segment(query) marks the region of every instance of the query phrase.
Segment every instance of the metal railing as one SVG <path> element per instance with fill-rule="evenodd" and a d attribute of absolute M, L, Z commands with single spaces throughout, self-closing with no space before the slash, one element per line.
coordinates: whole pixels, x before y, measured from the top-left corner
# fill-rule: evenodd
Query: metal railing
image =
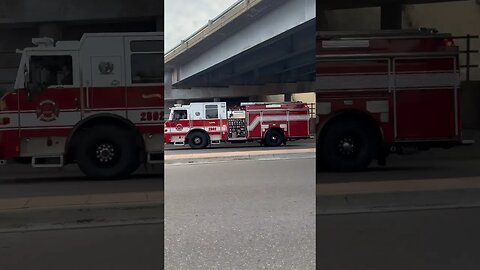
<path fill-rule="evenodd" d="M 480 66 L 477 64 L 472 64 L 471 59 L 471 54 L 475 53 L 479 53 L 479 50 L 475 49 L 476 50 L 472 50 L 472 39 L 477 39 L 480 37 L 477 35 L 469 35 L 469 34 L 465 36 L 456 36 L 452 37 L 453 39 L 458 40 L 464 40 L 466 49 L 464 50 L 460 50 L 460 54 L 464 54 L 465 56 L 465 64 L 461 65 L 460 64 L 460 68 L 465 69 L 466 79 L 466 81 L 470 81 L 471 75 L 470 77 L 471 69 L 473 68 L 477 68 Z"/>
<path fill-rule="evenodd" d="M 208 21 L 209 22 L 194 32 L 184 39 L 178 44 L 172 48 L 168 50 L 165 54 L 167 55 L 174 51 L 184 44 L 186 42 L 187 42 L 192 39 L 206 29 L 212 24 L 218 21 L 223 18 L 226 14 L 232 10 L 245 2 L 247 0 L 238 0 L 230 6 L 229 7 L 214 18 Z"/>
<path fill-rule="evenodd" d="M 316 103 L 308 103 L 309 113 L 310 118 L 316 118 Z"/>

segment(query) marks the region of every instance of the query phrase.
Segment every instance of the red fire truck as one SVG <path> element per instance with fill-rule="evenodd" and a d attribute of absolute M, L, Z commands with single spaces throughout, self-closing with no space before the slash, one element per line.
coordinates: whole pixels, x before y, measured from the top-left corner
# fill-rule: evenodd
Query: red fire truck
<path fill-rule="evenodd" d="M 85 34 L 80 41 L 59 41 L 55 43 L 50 38 L 39 38 L 31 40 L 35 46 L 19 51 L 21 59 L 14 89 L 4 94 L 0 101 L 0 158 L 4 164 L 9 160 L 21 162 L 30 162 L 35 167 L 60 167 L 69 163 L 76 163 L 87 176 L 94 178 L 112 178 L 123 177 L 135 171 L 141 163 L 157 163 L 163 161 L 163 33 L 121 33 Z"/>
<path fill-rule="evenodd" d="M 318 159 L 320 165 L 332 170 L 345 171 L 360 170 L 366 168 L 375 158 L 383 166 L 389 152 L 401 152 L 410 147 L 423 150 L 433 147 L 442 147 L 446 148 L 465 143 L 462 139 L 460 115 L 460 102 L 459 49 L 455 44 L 450 34 L 440 34 L 430 28 L 412 31 L 384 31 L 373 33 L 317 32 L 316 60 L 316 83 L 318 123 L 317 130 Z"/>
<path fill-rule="evenodd" d="M 285 144 L 288 140 L 305 139 L 310 137 L 309 109 L 307 104 L 296 102 L 274 103 L 265 103 L 257 102 L 240 104 L 237 108 L 228 109 L 226 102 L 209 102 L 205 103 L 192 103 L 188 105 L 177 105 L 171 109 L 169 120 L 165 122 L 165 143 L 180 145 L 188 144 L 192 148 L 197 149 L 204 148 L 211 144 L 218 144 L 222 142 L 238 142 L 257 141 L 268 146 L 278 146 Z"/>

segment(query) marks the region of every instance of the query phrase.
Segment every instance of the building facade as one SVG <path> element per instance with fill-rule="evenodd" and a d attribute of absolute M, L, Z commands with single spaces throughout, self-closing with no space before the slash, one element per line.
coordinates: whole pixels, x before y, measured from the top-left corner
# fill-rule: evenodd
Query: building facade
<path fill-rule="evenodd" d="M 19 63 L 19 55 L 15 53 L 16 49 L 32 46 L 31 39 L 37 37 L 50 37 L 56 40 L 79 40 L 84 33 L 113 32 L 134 32 L 163 31 L 163 0 L 84 0 L 80 1 L 72 0 L 2 0 L 0 6 L 0 94 L 13 86 Z"/>

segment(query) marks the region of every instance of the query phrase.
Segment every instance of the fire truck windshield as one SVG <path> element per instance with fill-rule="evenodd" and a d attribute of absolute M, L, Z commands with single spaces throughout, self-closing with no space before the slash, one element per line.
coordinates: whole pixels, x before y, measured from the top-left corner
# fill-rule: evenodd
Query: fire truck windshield
<path fill-rule="evenodd" d="M 170 120 L 176 121 L 181 120 L 186 120 L 187 118 L 187 110 L 173 110 L 170 116 Z"/>

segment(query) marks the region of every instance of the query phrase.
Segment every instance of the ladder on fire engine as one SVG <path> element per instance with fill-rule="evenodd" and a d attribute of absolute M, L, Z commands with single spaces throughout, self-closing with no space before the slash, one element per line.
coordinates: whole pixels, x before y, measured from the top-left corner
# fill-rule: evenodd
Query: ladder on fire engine
<path fill-rule="evenodd" d="M 254 105 L 274 105 L 291 104 L 300 104 L 303 102 L 299 101 L 292 101 L 288 102 L 243 102 L 239 105 L 241 106 Z"/>

